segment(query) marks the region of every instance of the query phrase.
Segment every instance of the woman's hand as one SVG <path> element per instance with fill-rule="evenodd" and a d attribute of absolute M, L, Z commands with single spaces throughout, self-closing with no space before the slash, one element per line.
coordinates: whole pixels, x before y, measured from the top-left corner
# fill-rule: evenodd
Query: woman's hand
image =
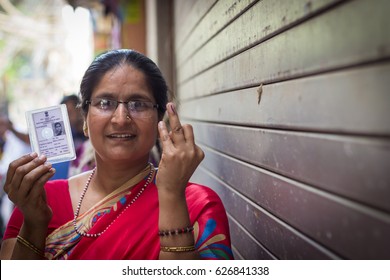
<path fill-rule="evenodd" d="M 158 226 L 160 230 L 170 230 L 183 228 L 192 225 L 189 215 L 188 208 L 185 196 L 185 190 L 189 180 L 204 157 L 204 153 L 195 143 L 192 125 L 181 125 L 173 103 L 167 103 L 167 109 L 171 131 L 169 132 L 164 122 L 159 122 L 158 128 L 163 150 L 156 179 L 158 191 L 159 205 L 159 222 Z M 160 242 L 161 246 L 171 247 L 194 246 L 194 238 L 193 234 L 181 234 L 181 235 L 165 238 L 160 236 Z M 199 255 L 197 251 L 182 253 L 160 251 L 159 259 L 198 259 Z"/>
<path fill-rule="evenodd" d="M 181 125 L 180 121 L 173 103 L 167 103 L 167 109 L 171 131 L 169 132 L 164 122 L 160 121 L 158 125 L 159 133 L 163 149 L 156 180 L 157 186 L 159 191 L 166 191 L 172 194 L 184 195 L 185 189 L 190 178 L 204 157 L 204 153 L 195 143 L 192 126 L 187 124 Z"/>
<path fill-rule="evenodd" d="M 9 198 L 20 210 L 24 216 L 24 223 L 33 227 L 47 227 L 48 224 L 52 216 L 52 212 L 46 201 L 46 194 L 44 188 L 44 184 L 54 175 L 55 171 L 44 155 L 38 157 L 36 153 L 31 153 L 33 154 L 26 155 L 12 162 L 9 166 L 4 187 L 5 192 L 8 194 Z"/>

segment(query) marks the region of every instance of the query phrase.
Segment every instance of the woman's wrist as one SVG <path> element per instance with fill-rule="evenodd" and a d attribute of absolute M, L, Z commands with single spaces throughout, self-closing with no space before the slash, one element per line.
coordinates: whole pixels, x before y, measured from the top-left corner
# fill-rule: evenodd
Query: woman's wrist
<path fill-rule="evenodd" d="M 16 244 L 12 255 L 12 259 L 44 259 L 45 242 L 47 233 L 47 228 L 39 227 L 32 227 L 24 222 L 20 230 L 18 235 Z"/>
<path fill-rule="evenodd" d="M 48 228 L 47 226 L 45 227 L 41 225 L 39 226 L 32 226 L 25 222 L 24 222 L 21 229 L 19 234 L 23 234 L 23 236 L 35 236 L 39 238 L 40 239 L 43 235 L 45 239 L 48 230 Z"/>
<path fill-rule="evenodd" d="M 46 232 L 49 224 L 50 223 L 50 219 L 41 220 L 37 221 L 36 219 L 32 219 L 26 218 L 27 216 L 26 214 L 23 222 L 24 228 L 30 232 Z"/>
<path fill-rule="evenodd" d="M 185 188 L 172 188 L 161 186 L 157 186 L 159 200 L 165 200 L 173 202 L 178 201 L 185 200 Z"/>
<path fill-rule="evenodd" d="M 198 254 L 196 251 L 193 232 L 194 228 L 190 221 L 187 203 L 185 193 L 185 188 L 174 189 L 162 186 L 158 186 L 159 209 L 159 230 L 158 234 L 160 238 L 160 259 L 191 259 L 198 258 Z"/>

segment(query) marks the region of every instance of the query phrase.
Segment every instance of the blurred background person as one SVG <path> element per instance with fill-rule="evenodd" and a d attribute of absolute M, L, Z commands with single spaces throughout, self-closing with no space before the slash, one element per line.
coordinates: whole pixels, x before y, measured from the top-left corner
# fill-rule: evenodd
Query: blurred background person
<path fill-rule="evenodd" d="M 66 179 L 72 174 L 74 169 L 78 167 L 80 163 L 81 157 L 84 152 L 85 148 L 83 145 L 87 139 L 84 134 L 83 129 L 83 119 L 79 109 L 77 106 L 79 103 L 79 98 L 76 94 L 72 94 L 63 97 L 60 103 L 66 105 L 70 123 L 72 135 L 73 140 L 76 153 L 76 160 L 69 162 L 64 162 L 53 164 L 53 166 L 56 170 L 55 175 L 50 180 L 61 179 Z"/>
<path fill-rule="evenodd" d="M 78 174 L 85 171 L 90 170 L 95 166 L 94 151 L 88 139 L 85 135 L 84 130 L 84 121 L 82 115 L 78 106 L 80 102 L 79 97 L 75 94 L 71 94 L 73 95 L 66 96 L 62 99 L 61 104 L 66 104 L 72 132 L 72 135 L 76 152 L 76 159 L 70 162 L 69 161 L 68 177 Z"/>
<path fill-rule="evenodd" d="M 0 216 L 1 236 L 2 239 L 5 224 L 7 223 L 13 209 L 13 204 L 4 193 L 3 189 L 5 176 L 8 169 L 9 164 L 14 160 L 25 154 L 30 153 L 31 151 L 30 143 L 28 134 L 23 133 L 16 129 L 13 124 L 6 115 L 2 114 L 0 116 L 0 181 L 1 185 L 0 194 L 1 218 Z"/>
<path fill-rule="evenodd" d="M 74 143 L 76 151 L 83 143 L 87 138 L 84 136 L 83 129 L 83 119 L 79 109 L 77 106 L 79 103 L 79 97 L 75 94 L 71 94 L 73 95 L 64 96 L 60 103 L 60 104 L 64 104 L 66 105 L 70 123 L 72 134 L 72 136 Z"/>

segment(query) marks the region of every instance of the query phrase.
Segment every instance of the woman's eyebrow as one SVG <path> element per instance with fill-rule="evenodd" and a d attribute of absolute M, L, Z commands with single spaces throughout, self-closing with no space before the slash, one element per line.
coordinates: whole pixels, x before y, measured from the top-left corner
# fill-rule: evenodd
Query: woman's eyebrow
<path fill-rule="evenodd" d="M 143 95 L 145 94 L 133 93 L 129 95 L 126 99 L 128 99 L 125 101 L 135 100 L 148 101 L 152 101 L 152 99 L 148 96 Z"/>
<path fill-rule="evenodd" d="M 134 100 L 147 101 L 151 102 L 154 100 L 144 94 L 136 93 L 132 93 L 125 97 L 125 99 L 121 101 L 130 101 Z M 115 100 L 117 100 L 116 94 L 107 92 L 103 92 L 96 94 L 95 98 L 105 98 Z"/>
<path fill-rule="evenodd" d="M 114 96 L 116 96 L 112 93 L 104 92 L 100 93 L 99 93 L 94 97 L 97 98 L 104 98 L 115 99 Z"/>

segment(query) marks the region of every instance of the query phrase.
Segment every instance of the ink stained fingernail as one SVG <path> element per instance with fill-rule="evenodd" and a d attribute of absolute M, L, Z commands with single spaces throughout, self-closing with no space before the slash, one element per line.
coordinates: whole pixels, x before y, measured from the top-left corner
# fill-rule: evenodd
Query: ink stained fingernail
<path fill-rule="evenodd" d="M 171 109 L 174 114 L 176 115 L 177 113 L 175 107 L 175 105 L 174 104 L 170 104 Z"/>

